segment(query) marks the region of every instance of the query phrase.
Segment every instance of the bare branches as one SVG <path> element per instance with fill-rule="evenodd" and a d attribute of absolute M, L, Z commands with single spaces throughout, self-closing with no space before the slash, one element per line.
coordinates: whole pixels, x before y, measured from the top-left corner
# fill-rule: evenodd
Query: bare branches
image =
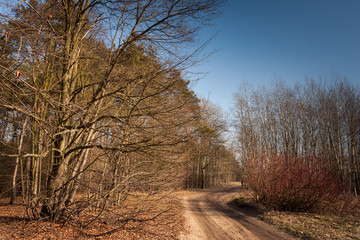
<path fill-rule="evenodd" d="M 221 1 L 190 0 L 165 1 L 143 0 L 132 1 L 114 0 L 60 0 L 41 1 L 25 1 L 13 10 L 15 16 L 0 26 L 9 33 L 0 42 L 2 55 L 0 67 L 5 70 L 1 76 L 0 108 L 4 109 L 4 114 L 0 116 L 0 124 L 4 123 L 6 131 L 2 140 L 9 145 L 20 135 L 19 129 L 24 119 L 28 119 L 29 130 L 25 132 L 23 156 L 25 166 L 21 171 L 26 177 L 22 177 L 25 195 L 31 205 L 33 215 L 59 221 L 77 212 L 72 208 L 80 193 L 89 195 L 85 208 L 96 206 L 98 216 L 103 216 L 112 204 L 120 206 L 124 199 L 136 195 L 146 198 L 165 189 L 181 185 L 180 177 L 184 177 L 184 167 L 187 150 L 185 144 L 192 140 L 196 127 L 194 123 L 197 117 L 198 101 L 180 72 L 185 64 L 191 65 L 204 47 L 189 48 L 199 27 L 216 13 Z M 204 169 L 216 168 L 216 174 L 220 172 L 220 162 L 212 166 L 207 159 Z M 216 155 L 210 156 L 214 159 L 221 153 L 228 153 L 218 145 L 214 143 Z M 7 156 L 16 157 L 17 153 L 9 152 Z M 213 127 L 220 127 L 218 122 Z"/>
<path fill-rule="evenodd" d="M 317 84 L 313 81 L 308 81 L 306 85 L 290 88 L 278 83 L 273 90 L 251 91 L 250 93 L 244 88 L 236 96 L 236 121 L 235 125 L 239 146 L 239 153 L 244 165 L 249 161 L 281 154 L 298 157 L 318 157 L 326 159 L 330 165 L 331 170 L 335 171 L 347 187 L 356 194 L 359 190 L 358 168 L 359 164 L 359 143 L 359 122 L 355 122 L 359 117 L 359 111 L 355 110 L 359 105 L 359 90 L 346 84 L 345 80 L 337 79 L 333 84 L 325 85 Z"/>

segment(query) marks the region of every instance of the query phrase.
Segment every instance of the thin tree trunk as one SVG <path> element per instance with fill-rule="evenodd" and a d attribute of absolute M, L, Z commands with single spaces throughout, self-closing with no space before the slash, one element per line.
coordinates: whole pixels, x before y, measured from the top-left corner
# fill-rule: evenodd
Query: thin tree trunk
<path fill-rule="evenodd" d="M 19 164 L 20 160 L 21 152 L 23 141 L 23 140 L 25 133 L 25 128 L 27 124 L 27 117 L 23 123 L 22 130 L 19 142 L 18 149 L 18 154 L 16 158 L 16 162 L 14 171 L 12 181 L 12 192 L 9 204 L 13 204 L 15 200 L 16 196 L 17 189 L 16 186 L 16 181 Z"/>

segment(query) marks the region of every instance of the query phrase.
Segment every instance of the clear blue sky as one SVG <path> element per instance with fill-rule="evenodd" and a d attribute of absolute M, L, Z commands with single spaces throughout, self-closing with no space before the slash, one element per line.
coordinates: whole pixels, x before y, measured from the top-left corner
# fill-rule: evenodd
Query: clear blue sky
<path fill-rule="evenodd" d="M 223 12 L 216 20 L 213 25 L 202 32 L 201 38 L 205 39 L 217 32 L 217 35 L 210 45 L 210 49 L 221 49 L 217 53 L 190 71 L 208 73 L 192 88 L 198 96 L 208 98 L 228 112 L 233 102 L 233 95 L 244 80 L 254 87 L 266 85 L 280 78 L 291 86 L 295 83 L 302 83 L 308 77 L 331 79 L 332 74 L 336 73 L 347 78 L 350 83 L 359 86 L 360 80 L 360 0 L 229 0 Z"/>

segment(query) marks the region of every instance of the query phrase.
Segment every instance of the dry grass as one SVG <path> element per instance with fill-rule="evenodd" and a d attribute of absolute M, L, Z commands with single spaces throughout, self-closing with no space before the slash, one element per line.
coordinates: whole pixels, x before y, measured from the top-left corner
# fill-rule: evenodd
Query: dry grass
<path fill-rule="evenodd" d="M 282 230 L 303 239 L 360 239 L 360 221 L 359 217 L 351 216 L 328 215 L 311 213 L 297 213 L 273 211 L 269 211 L 262 215 L 263 220 L 275 225 Z"/>
<path fill-rule="evenodd" d="M 250 208 L 254 210 L 257 214 L 257 217 L 294 236 L 304 239 L 360 239 L 360 208 L 350 214 L 329 213 L 311 213 L 291 212 L 275 211 L 270 209 L 265 206 L 258 203 L 253 199 L 251 191 L 243 191 L 236 200 L 239 206 L 245 209 Z"/>

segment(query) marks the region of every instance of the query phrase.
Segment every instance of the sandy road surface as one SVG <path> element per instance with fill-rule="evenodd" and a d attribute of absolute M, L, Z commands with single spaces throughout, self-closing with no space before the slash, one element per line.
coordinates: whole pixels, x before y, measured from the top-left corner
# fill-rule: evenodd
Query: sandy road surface
<path fill-rule="evenodd" d="M 284 233 L 280 232 L 273 227 L 253 217 L 250 213 L 245 213 L 246 209 L 239 209 L 235 203 L 230 202 L 242 188 L 239 184 L 233 184 L 229 186 L 205 191 L 195 191 L 184 193 L 182 196 L 185 209 L 186 226 L 187 231 L 180 236 L 180 239 L 186 240 L 207 239 L 219 239 L 223 240 L 228 239 L 241 239 L 245 240 L 256 239 L 272 239 L 276 240 L 287 239 L 293 239 L 293 238 Z"/>

